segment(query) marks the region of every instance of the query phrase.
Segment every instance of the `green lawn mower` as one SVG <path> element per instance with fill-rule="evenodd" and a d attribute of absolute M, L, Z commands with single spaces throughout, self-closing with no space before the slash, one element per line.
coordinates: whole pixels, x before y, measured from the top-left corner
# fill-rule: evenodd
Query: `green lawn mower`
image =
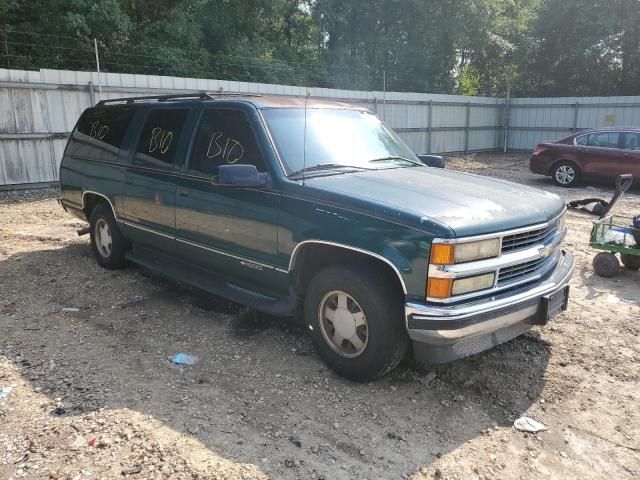
<path fill-rule="evenodd" d="M 594 257 L 593 266 L 597 275 L 608 278 L 616 275 L 621 269 L 620 261 L 627 269 L 640 270 L 640 215 L 633 217 L 609 214 L 616 204 L 633 183 L 633 175 L 620 175 L 616 181 L 616 190 L 614 196 L 598 220 L 594 221 L 589 244 L 595 249 L 602 251 Z"/>

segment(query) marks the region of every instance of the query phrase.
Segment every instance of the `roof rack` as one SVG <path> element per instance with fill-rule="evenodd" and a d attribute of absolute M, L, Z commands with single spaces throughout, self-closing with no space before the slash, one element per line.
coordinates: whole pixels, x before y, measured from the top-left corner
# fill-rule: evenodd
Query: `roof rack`
<path fill-rule="evenodd" d="M 170 100 L 185 100 L 189 99 L 198 100 L 209 100 L 221 96 L 241 96 L 254 97 L 260 95 L 240 93 L 225 93 L 221 91 L 213 93 L 205 92 L 200 92 L 184 94 L 173 94 L 149 96 L 129 97 L 102 100 L 97 103 L 97 106 L 100 106 L 112 103 L 123 103 L 130 104 L 138 102 L 144 102 L 154 100 L 158 102 L 164 102 Z"/>

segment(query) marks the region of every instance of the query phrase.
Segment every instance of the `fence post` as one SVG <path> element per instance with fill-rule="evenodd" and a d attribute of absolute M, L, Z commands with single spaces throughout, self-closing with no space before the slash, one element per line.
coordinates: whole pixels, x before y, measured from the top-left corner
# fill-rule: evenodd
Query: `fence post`
<path fill-rule="evenodd" d="M 432 123 L 433 101 L 429 99 L 428 106 L 428 115 L 427 134 L 428 138 L 427 143 L 427 153 L 431 154 L 432 150 Z"/>
<path fill-rule="evenodd" d="M 467 102 L 466 107 L 466 111 L 465 132 L 465 142 L 464 149 L 465 155 L 468 151 L 469 147 L 469 139 L 470 117 L 470 112 L 471 102 Z"/>
<path fill-rule="evenodd" d="M 576 102 L 575 106 L 574 115 L 573 129 L 573 133 L 576 133 L 578 128 L 579 107 L 579 102 Z"/>
<path fill-rule="evenodd" d="M 96 102 L 95 100 L 95 96 L 94 85 L 92 81 L 89 81 L 88 84 L 88 89 L 90 100 L 90 102 L 91 106 L 95 106 Z"/>
<path fill-rule="evenodd" d="M 373 101 L 374 107 L 374 111 L 377 115 L 378 111 L 378 104 L 377 97 L 374 97 Z"/>
<path fill-rule="evenodd" d="M 503 152 L 506 153 L 508 149 L 509 134 L 510 114 L 510 102 L 509 97 L 507 97 L 504 104 L 503 109 Z"/>

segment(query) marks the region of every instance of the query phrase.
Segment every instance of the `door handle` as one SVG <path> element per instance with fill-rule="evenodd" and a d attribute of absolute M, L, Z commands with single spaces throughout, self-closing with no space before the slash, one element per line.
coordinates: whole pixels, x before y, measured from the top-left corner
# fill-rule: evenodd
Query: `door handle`
<path fill-rule="evenodd" d="M 180 191 L 179 194 L 180 197 L 188 197 L 190 196 L 189 193 L 184 191 Z"/>

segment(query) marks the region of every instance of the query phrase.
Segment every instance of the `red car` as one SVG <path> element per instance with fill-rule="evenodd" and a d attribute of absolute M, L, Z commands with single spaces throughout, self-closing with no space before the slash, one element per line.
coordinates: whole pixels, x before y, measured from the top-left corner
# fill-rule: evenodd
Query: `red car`
<path fill-rule="evenodd" d="M 537 145 L 530 160 L 530 170 L 534 173 L 552 177 L 556 184 L 565 187 L 571 187 L 576 185 L 582 180 L 588 180 L 604 182 L 613 181 L 619 174 L 632 174 L 636 179 L 640 179 L 640 128 L 634 128 L 617 127 L 582 131 L 553 143 L 544 143 Z"/>

